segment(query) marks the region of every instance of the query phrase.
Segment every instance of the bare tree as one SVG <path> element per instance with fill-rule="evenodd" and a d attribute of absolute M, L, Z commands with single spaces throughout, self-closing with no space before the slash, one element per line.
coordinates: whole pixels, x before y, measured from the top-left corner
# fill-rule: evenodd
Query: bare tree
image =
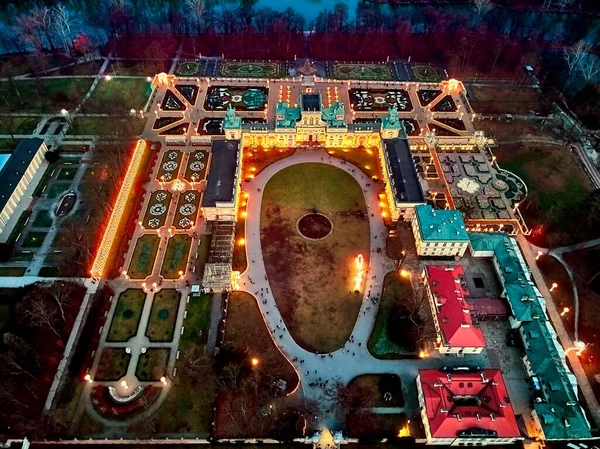
<path fill-rule="evenodd" d="M 60 36 L 65 53 L 70 54 L 72 46 L 72 35 L 70 21 L 71 23 L 71 16 L 69 11 L 64 5 L 60 4 L 55 6 L 53 11 L 54 23 L 57 31 Z"/>
<path fill-rule="evenodd" d="M 22 15 L 16 19 L 17 25 L 13 29 L 14 32 L 18 39 L 26 46 L 32 47 L 37 51 L 42 51 L 42 42 L 39 35 L 39 25 L 33 16 L 27 15 Z"/>
<path fill-rule="evenodd" d="M 565 87 L 567 83 L 570 79 L 573 72 L 575 70 L 580 66 L 582 60 L 589 51 L 591 47 L 590 45 L 581 40 L 572 47 L 563 49 L 563 54 L 567 65 L 568 71 L 566 78 L 561 89 L 561 93 Z"/>
<path fill-rule="evenodd" d="M 186 0 L 186 4 L 193 14 L 196 22 L 197 33 L 200 34 L 201 30 L 201 20 L 204 10 L 204 0 Z"/>
<path fill-rule="evenodd" d="M 51 330 L 60 340 L 62 338 L 56 327 L 56 308 L 45 298 L 41 295 L 34 293 L 30 293 L 19 303 L 21 315 L 29 319 L 33 326 Z"/>
<path fill-rule="evenodd" d="M 37 25 L 37 29 L 38 29 L 40 33 L 43 33 L 50 48 L 50 50 L 54 50 L 55 46 L 52 37 L 53 28 L 54 24 L 53 18 L 53 14 L 51 9 L 47 7 L 41 7 L 31 10 L 31 16 L 34 21 Z"/>
<path fill-rule="evenodd" d="M 473 0 L 473 7 L 475 10 L 478 19 L 480 19 L 492 9 L 494 5 L 492 4 L 491 0 Z"/>
<path fill-rule="evenodd" d="M 46 288 L 44 290 L 57 306 L 60 312 L 62 321 L 65 322 L 66 320 L 65 312 L 65 308 L 69 307 L 72 297 L 75 292 L 76 284 L 69 282 L 58 282 L 58 281 L 51 284 Z"/>
<path fill-rule="evenodd" d="M 587 53 L 581 58 L 579 66 L 582 74 L 586 81 L 591 82 L 600 72 L 600 65 L 599 58 L 595 54 Z"/>
<path fill-rule="evenodd" d="M 0 354 L 0 371 L 7 375 L 16 377 L 25 376 L 33 380 L 37 380 L 35 375 L 20 355 L 15 350 L 8 350 Z"/>

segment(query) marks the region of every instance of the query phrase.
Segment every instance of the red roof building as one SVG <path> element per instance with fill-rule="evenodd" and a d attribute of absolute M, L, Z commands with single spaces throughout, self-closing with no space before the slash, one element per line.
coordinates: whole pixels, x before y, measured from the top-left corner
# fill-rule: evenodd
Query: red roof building
<path fill-rule="evenodd" d="M 437 334 L 437 346 L 440 353 L 473 354 L 480 353 L 486 345 L 483 333 L 473 322 L 471 314 L 473 307 L 464 298 L 470 294 L 463 284 L 464 272 L 462 266 L 427 266 L 424 275 L 425 286 L 428 294 Z"/>
<path fill-rule="evenodd" d="M 485 369 L 477 372 L 455 372 L 449 373 L 437 370 L 420 370 L 417 380 L 417 385 L 423 420 L 428 442 L 436 444 L 508 444 L 520 439 L 521 435 L 502 375 L 499 369 Z"/>

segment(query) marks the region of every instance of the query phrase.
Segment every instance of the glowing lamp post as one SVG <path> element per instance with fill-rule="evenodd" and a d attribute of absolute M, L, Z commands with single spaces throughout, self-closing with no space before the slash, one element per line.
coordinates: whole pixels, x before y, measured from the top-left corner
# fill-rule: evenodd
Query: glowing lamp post
<path fill-rule="evenodd" d="M 256 368 L 259 364 L 259 359 L 255 357 L 251 359 L 251 363 L 252 367 Z"/>
<path fill-rule="evenodd" d="M 558 284 L 556 283 L 552 283 L 551 287 L 549 291 L 552 292 L 558 287 Z"/>
<path fill-rule="evenodd" d="M 86 374 L 84 377 L 84 380 L 88 383 L 92 383 L 93 381 L 90 374 Z"/>
<path fill-rule="evenodd" d="M 165 376 L 162 376 L 160 379 L 161 383 L 165 386 L 167 385 L 167 380 Z"/>
<path fill-rule="evenodd" d="M 561 313 L 559 314 L 562 316 L 563 316 L 570 312 L 570 309 L 568 307 L 564 307 Z"/>
<path fill-rule="evenodd" d="M 542 256 L 543 252 L 542 251 L 538 251 L 538 252 L 536 256 L 536 260 L 540 260 L 538 259 Z"/>
<path fill-rule="evenodd" d="M 400 275 L 405 278 L 406 278 L 410 277 L 410 273 L 407 270 L 403 269 L 400 271 Z"/>
<path fill-rule="evenodd" d="M 125 381 L 127 380 L 124 380 L 120 382 L 121 387 L 122 387 L 126 390 L 130 389 L 129 388 L 129 386 L 127 382 Z"/>

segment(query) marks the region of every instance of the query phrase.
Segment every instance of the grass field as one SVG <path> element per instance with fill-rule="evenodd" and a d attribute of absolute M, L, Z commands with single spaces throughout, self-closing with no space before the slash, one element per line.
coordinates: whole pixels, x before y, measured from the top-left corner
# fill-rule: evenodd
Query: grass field
<path fill-rule="evenodd" d="M 126 373 L 131 355 L 126 353 L 124 349 L 110 348 L 104 348 L 102 352 L 100 360 L 94 379 L 100 381 L 115 381 L 123 377 Z"/>
<path fill-rule="evenodd" d="M 48 227 L 52 226 L 53 222 L 53 221 L 49 214 L 49 210 L 45 209 L 38 211 L 34 220 L 32 224 L 32 226 L 37 227 Z"/>
<path fill-rule="evenodd" d="M 73 122 L 73 126 L 69 128 L 68 135 L 110 135 L 116 132 L 114 120 L 107 120 L 106 117 L 77 117 Z M 145 121 L 136 117 L 124 117 L 120 120 L 123 126 L 123 128 L 132 129 L 132 134 L 136 136 L 142 133 L 145 125 Z"/>
<path fill-rule="evenodd" d="M 154 263 L 160 242 L 160 237 L 154 234 L 146 234 L 139 238 L 136 244 L 135 248 L 127 274 L 133 279 L 143 279 L 152 273 Z"/>
<path fill-rule="evenodd" d="M 0 96 L 6 97 L 6 101 L 0 102 L 0 111 L 39 112 L 46 112 L 57 113 L 63 108 L 69 110 L 74 108 L 83 98 L 92 83 L 92 79 L 84 79 L 63 78 L 59 79 L 42 79 L 38 82 L 30 80 L 23 80 L 15 81 L 16 89 L 8 82 L 0 83 Z M 20 94 L 21 101 L 17 92 Z"/>
<path fill-rule="evenodd" d="M 542 101 L 541 94 L 532 88 L 509 86 L 496 85 L 492 86 L 468 86 L 469 99 L 474 112 L 482 114 L 529 114 L 531 110 L 536 111 L 540 109 Z"/>
<path fill-rule="evenodd" d="M 170 349 L 156 348 L 150 348 L 143 354 L 141 354 L 136 369 L 136 377 L 141 381 L 159 381 L 161 377 L 166 375 L 166 371 Z"/>
<path fill-rule="evenodd" d="M 320 164 L 301 164 L 284 169 L 271 178 L 264 190 L 261 214 L 261 238 L 266 269 L 275 299 L 292 335 L 300 345 L 309 350 L 323 352 L 333 351 L 341 347 L 350 335 L 362 300 L 362 294 L 354 293 L 355 258 L 362 253 L 368 266 L 369 259 L 369 227 L 367 218 L 357 216 L 358 211 L 366 212 L 363 194 L 360 187 L 348 173 L 332 166 Z M 308 240 L 299 235 L 296 229 L 297 219 L 314 208 L 327 216 L 333 222 L 333 232 L 325 239 L 316 241 Z"/>
<path fill-rule="evenodd" d="M 130 109 L 140 110 L 145 104 L 151 91 L 150 84 L 146 79 L 113 79 L 109 80 L 103 79 L 97 86 L 91 96 L 84 104 L 83 111 L 87 113 L 113 113 L 118 112 L 124 114 L 128 114 Z"/>
<path fill-rule="evenodd" d="M 116 308 L 108 334 L 107 341 L 114 342 L 123 342 L 128 340 L 135 335 L 136 335 L 146 297 L 146 295 L 141 289 L 128 289 L 120 294 Z"/>
<path fill-rule="evenodd" d="M 68 166 L 60 169 L 56 179 L 59 180 L 71 180 L 74 178 L 77 171 L 77 166 Z"/>
<path fill-rule="evenodd" d="M 412 355 L 412 350 L 400 346 L 391 341 L 388 332 L 388 320 L 392 309 L 407 293 L 407 289 L 411 289 L 409 281 L 399 277 L 397 273 L 393 272 L 386 275 L 384 282 L 384 287 L 376 320 L 370 337 L 368 343 L 368 348 L 371 354 L 377 358 L 384 359 L 388 359 L 405 358 Z"/>
<path fill-rule="evenodd" d="M 178 234 L 170 238 L 168 242 L 161 271 L 161 275 L 166 279 L 176 279 L 180 277 L 179 271 L 185 272 L 192 240 L 192 238 L 186 234 Z"/>
<path fill-rule="evenodd" d="M 39 247 L 42 245 L 45 238 L 48 232 L 42 232 L 30 231 L 25 237 L 22 243 L 22 247 L 35 248 Z"/>
<path fill-rule="evenodd" d="M 0 134 L 10 134 L 11 132 L 18 135 L 21 134 L 31 134 L 35 129 L 40 120 L 40 117 L 28 117 L 8 116 L 4 116 L 0 121 Z"/>
<path fill-rule="evenodd" d="M 356 377 L 350 381 L 349 386 L 354 386 L 371 395 L 374 401 L 374 407 L 402 407 L 404 404 L 402 392 L 402 387 L 400 378 L 394 374 L 367 374 Z M 386 393 L 390 394 L 389 401 L 384 397 Z"/>
<path fill-rule="evenodd" d="M 173 338 L 175 324 L 180 301 L 180 293 L 173 289 L 164 289 L 155 294 L 148 324 L 146 334 L 152 342 L 170 342 Z"/>

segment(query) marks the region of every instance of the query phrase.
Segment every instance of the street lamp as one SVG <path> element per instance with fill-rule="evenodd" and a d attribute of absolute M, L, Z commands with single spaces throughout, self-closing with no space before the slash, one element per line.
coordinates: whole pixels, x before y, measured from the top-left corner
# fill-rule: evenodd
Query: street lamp
<path fill-rule="evenodd" d="M 571 310 L 567 307 L 564 307 L 561 313 L 559 314 L 562 316 L 563 316 L 569 312 Z"/>
<path fill-rule="evenodd" d="M 552 292 L 558 287 L 558 284 L 556 283 L 552 283 L 551 288 L 550 287 L 549 291 Z"/>
<path fill-rule="evenodd" d="M 539 259 L 543 253 L 542 251 L 538 251 L 536 258 L 536 260 L 540 260 Z"/>
<path fill-rule="evenodd" d="M 410 273 L 407 270 L 403 269 L 400 271 L 400 275 L 405 278 L 406 278 L 410 277 Z"/>

